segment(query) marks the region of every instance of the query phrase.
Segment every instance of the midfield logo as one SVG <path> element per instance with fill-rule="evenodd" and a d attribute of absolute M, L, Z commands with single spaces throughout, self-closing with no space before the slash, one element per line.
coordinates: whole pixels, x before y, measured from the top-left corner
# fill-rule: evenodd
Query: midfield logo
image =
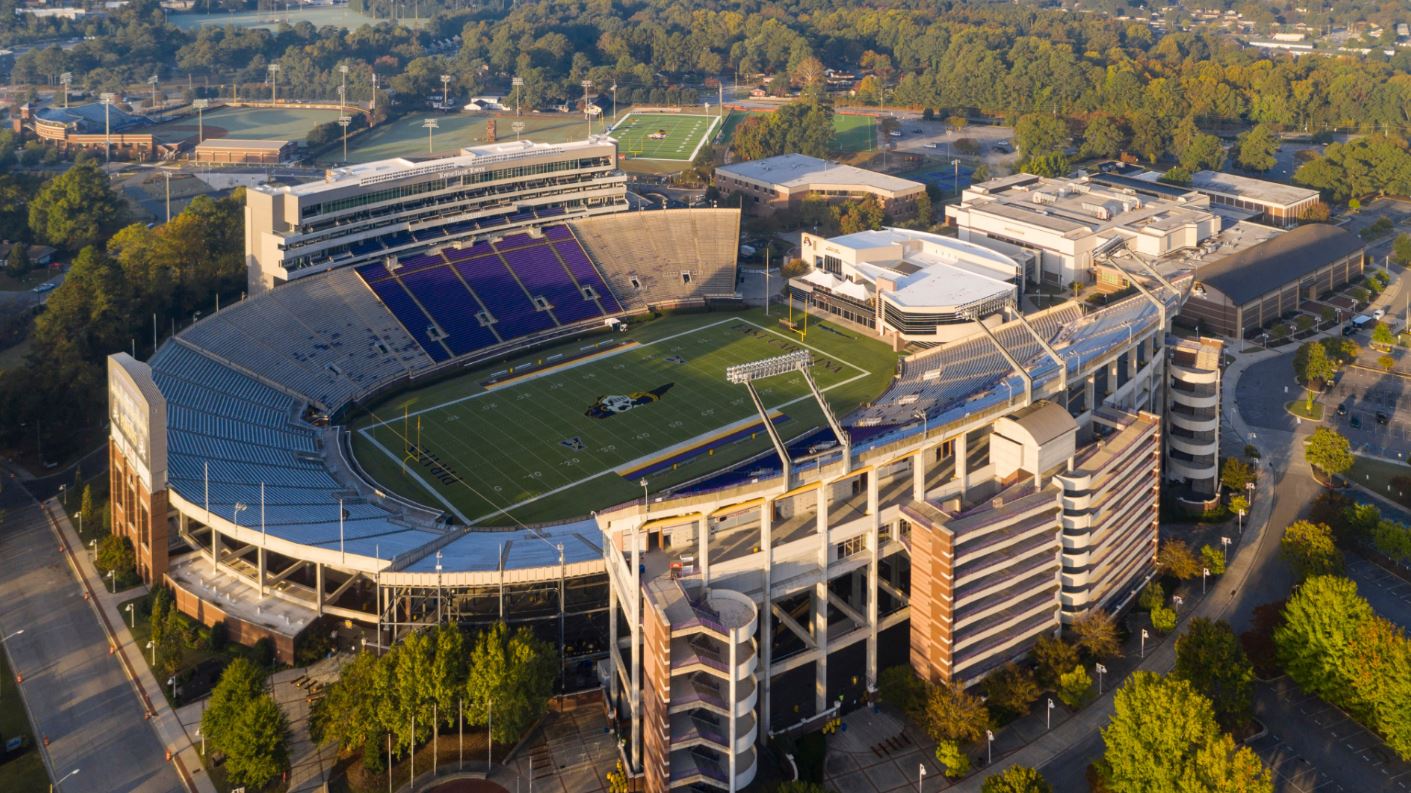
<path fill-rule="evenodd" d="M 597 419 L 606 419 L 644 405 L 658 401 L 673 387 L 675 383 L 667 383 L 649 391 L 635 392 L 625 395 L 612 395 L 600 396 L 585 412 L 586 416 Z"/>

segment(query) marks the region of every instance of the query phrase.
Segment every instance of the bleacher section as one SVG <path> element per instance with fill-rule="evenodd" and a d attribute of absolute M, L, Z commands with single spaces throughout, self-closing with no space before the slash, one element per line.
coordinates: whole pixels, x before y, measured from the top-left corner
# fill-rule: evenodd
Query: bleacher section
<path fill-rule="evenodd" d="M 392 268 L 382 263 L 361 266 L 355 270 L 423 348 L 436 361 L 462 356 L 505 342 L 620 313 L 622 308 L 575 238 L 565 226 L 545 228 L 543 235 L 524 233 L 447 248 L 401 260 Z"/>
<path fill-rule="evenodd" d="M 640 310 L 652 305 L 700 301 L 712 297 L 727 297 L 735 295 L 736 260 L 739 247 L 739 211 L 735 209 L 685 209 L 623 213 L 573 221 L 568 225 L 607 279 L 608 285 L 627 311 Z"/>
<path fill-rule="evenodd" d="M 227 307 L 181 334 L 182 341 L 210 352 L 244 370 L 275 381 L 327 409 L 335 409 L 381 381 L 429 366 L 431 361 L 397 321 L 385 312 L 352 272 L 335 270 L 322 276 L 293 281 L 265 297 L 243 301 Z"/>
<path fill-rule="evenodd" d="M 271 535 L 308 545 L 335 547 L 339 537 L 339 495 L 344 495 L 343 538 L 352 552 L 389 558 L 437 539 L 439 532 L 397 523 L 389 512 L 348 492 L 328 471 L 320 454 L 315 428 L 297 422 L 298 400 L 261 383 L 182 343 L 165 344 L 151 362 L 154 379 L 168 402 L 168 476 L 171 487 L 194 503 L 203 504 L 209 491 L 209 510 L 228 519 L 236 513 L 236 504 L 246 505 L 237 519 L 248 528 L 263 528 Z"/>

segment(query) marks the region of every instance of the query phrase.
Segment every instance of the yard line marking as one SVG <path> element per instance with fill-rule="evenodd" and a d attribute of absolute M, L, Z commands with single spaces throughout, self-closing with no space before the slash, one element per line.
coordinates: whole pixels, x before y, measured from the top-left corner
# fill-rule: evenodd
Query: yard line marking
<path fill-rule="evenodd" d="M 419 483 L 425 490 L 431 494 L 464 523 L 467 519 L 454 505 L 447 500 L 434 488 L 422 478 L 419 472 L 414 470 L 411 466 L 405 466 L 406 474 Z M 393 453 L 374 437 L 368 434 L 367 439 L 390 458 L 395 461 L 402 462 Z"/>

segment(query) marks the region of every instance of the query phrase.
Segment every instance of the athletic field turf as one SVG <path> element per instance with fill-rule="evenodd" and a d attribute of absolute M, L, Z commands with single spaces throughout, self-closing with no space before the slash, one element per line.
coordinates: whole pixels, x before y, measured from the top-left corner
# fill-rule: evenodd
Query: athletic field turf
<path fill-rule="evenodd" d="M 855 153 L 874 149 L 876 144 L 875 120 L 872 116 L 835 114 L 833 118 L 834 136 L 833 147 L 840 152 Z"/>
<path fill-rule="evenodd" d="M 222 137 L 303 142 L 311 130 L 318 125 L 337 120 L 339 113 L 335 110 L 287 107 L 271 108 L 227 108 L 204 113 L 204 137 L 208 139 Z M 199 120 L 193 115 L 187 118 L 164 123 L 142 130 L 150 132 L 161 142 L 172 142 L 197 137 Z"/>
<path fill-rule="evenodd" d="M 684 161 L 690 162 L 719 119 L 714 115 L 703 115 L 633 112 L 626 115 L 612 130 L 612 134 L 619 142 L 619 151 L 630 158 Z"/>
<path fill-rule="evenodd" d="M 481 113 L 428 114 L 412 113 L 357 136 L 349 140 L 349 159 L 353 162 L 366 162 L 397 157 L 425 157 L 427 153 L 427 131 L 423 126 L 424 118 L 435 118 L 439 124 L 434 136 L 435 153 L 442 156 L 457 155 L 462 147 L 486 144 L 487 122 L 493 118 L 496 122 L 496 139 L 501 142 L 516 140 L 512 125 L 517 121 L 526 124 L 520 137 L 542 143 L 561 143 L 586 138 L 587 123 L 582 115 L 577 113 L 554 114 L 496 115 Z M 325 159 L 341 158 L 341 146 L 334 146 L 323 153 Z M 595 123 L 595 131 L 602 132 L 601 121 Z"/>
<path fill-rule="evenodd" d="M 626 333 L 593 335 L 553 349 L 525 355 L 391 399 L 354 422 L 354 452 L 368 473 L 384 485 L 415 500 L 490 526 L 576 517 L 641 495 L 638 480 L 646 475 L 654 491 L 700 477 L 771 448 L 745 389 L 724 380 L 726 366 L 767 358 L 808 346 L 814 358 L 813 376 L 839 416 L 881 392 L 892 377 L 896 358 L 885 345 L 810 317 L 806 340 L 779 325 L 777 309 L 771 318 L 757 311 L 677 315 L 644 322 Z M 802 376 L 796 373 L 760 382 L 759 391 L 784 439 L 796 438 L 825 424 Z"/>

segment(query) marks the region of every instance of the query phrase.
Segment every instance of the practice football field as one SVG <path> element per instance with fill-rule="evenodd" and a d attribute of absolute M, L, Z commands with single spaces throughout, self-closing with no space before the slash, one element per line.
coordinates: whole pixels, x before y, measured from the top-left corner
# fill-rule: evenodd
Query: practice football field
<path fill-rule="evenodd" d="M 611 134 L 619 141 L 619 151 L 630 158 L 687 161 L 691 161 L 700 146 L 717 124 L 719 118 L 714 115 L 703 115 L 631 112 L 612 128 Z"/>
<path fill-rule="evenodd" d="M 745 389 L 725 381 L 726 366 L 777 356 L 807 346 L 814 355 L 813 377 L 839 416 L 886 388 L 897 359 L 883 344 L 811 318 L 806 339 L 778 325 L 778 312 L 768 319 L 760 311 L 679 315 L 646 322 L 623 334 L 590 336 L 560 347 L 532 353 L 391 399 L 354 423 L 354 453 L 370 475 L 389 488 L 429 506 L 448 509 L 466 521 L 498 525 L 573 517 L 641 495 L 638 480 L 646 475 L 655 491 L 700 477 L 769 449 L 770 443 Z M 786 441 L 825 425 L 800 373 L 764 380 L 756 387 Z"/>

